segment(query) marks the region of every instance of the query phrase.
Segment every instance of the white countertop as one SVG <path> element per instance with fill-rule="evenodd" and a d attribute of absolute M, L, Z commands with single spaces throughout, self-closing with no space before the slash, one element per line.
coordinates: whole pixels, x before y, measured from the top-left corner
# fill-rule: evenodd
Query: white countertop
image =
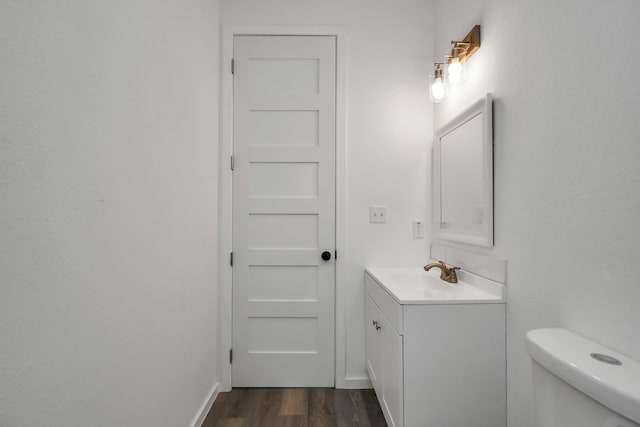
<path fill-rule="evenodd" d="M 459 272 L 459 281 L 456 285 L 440 280 L 440 270 L 435 268 L 425 273 L 422 267 L 367 267 L 366 272 L 383 287 L 390 296 L 400 304 L 454 304 L 487 303 L 504 303 L 504 285 L 469 273 Z"/>

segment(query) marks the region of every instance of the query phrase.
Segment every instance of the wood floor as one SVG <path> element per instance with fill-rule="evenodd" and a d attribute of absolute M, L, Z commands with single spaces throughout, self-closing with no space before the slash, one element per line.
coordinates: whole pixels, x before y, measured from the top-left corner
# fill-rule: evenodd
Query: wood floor
<path fill-rule="evenodd" d="M 347 427 L 386 427 L 386 423 L 373 390 L 299 389 L 235 389 L 231 392 L 219 394 L 202 427 L 306 427 Z"/>

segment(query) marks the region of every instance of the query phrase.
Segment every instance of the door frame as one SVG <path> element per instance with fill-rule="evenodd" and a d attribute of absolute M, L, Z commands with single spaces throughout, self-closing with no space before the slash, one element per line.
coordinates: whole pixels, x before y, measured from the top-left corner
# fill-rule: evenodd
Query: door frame
<path fill-rule="evenodd" d="M 232 271 L 230 264 L 230 254 L 232 250 L 232 174 L 230 161 L 233 150 L 233 78 L 231 72 L 231 61 L 233 57 L 233 38 L 238 35 L 279 35 L 336 36 L 336 116 L 335 185 L 336 209 L 335 216 L 336 226 L 335 237 L 337 256 L 335 260 L 335 320 L 334 324 L 335 354 L 335 388 L 356 388 L 367 387 L 361 379 L 347 380 L 346 375 L 346 279 L 345 262 L 347 258 L 345 241 L 346 197 L 346 157 L 345 94 L 346 46 L 343 28 L 336 26 L 282 26 L 260 25 L 223 25 L 221 29 L 221 56 L 220 73 L 221 77 L 219 170 L 218 279 L 218 325 L 217 334 L 219 379 L 222 391 L 231 391 L 231 366 L 229 352 L 232 347 Z"/>

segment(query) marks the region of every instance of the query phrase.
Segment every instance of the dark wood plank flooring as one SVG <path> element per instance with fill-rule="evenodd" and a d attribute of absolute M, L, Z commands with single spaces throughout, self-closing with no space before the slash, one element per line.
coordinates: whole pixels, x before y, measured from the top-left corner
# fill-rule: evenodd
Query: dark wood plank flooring
<path fill-rule="evenodd" d="M 373 390 L 307 389 L 303 388 L 277 389 L 239 388 L 229 392 L 219 394 L 202 427 L 328 427 L 386 427 L 385 420 Z"/>

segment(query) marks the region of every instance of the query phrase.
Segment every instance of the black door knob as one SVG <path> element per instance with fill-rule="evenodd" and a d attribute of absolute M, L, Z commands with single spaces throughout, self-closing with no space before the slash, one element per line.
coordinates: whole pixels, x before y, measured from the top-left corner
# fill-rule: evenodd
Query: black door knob
<path fill-rule="evenodd" d="M 321 254 L 321 258 L 325 261 L 327 261 L 331 259 L 331 253 L 329 251 L 325 251 Z"/>

